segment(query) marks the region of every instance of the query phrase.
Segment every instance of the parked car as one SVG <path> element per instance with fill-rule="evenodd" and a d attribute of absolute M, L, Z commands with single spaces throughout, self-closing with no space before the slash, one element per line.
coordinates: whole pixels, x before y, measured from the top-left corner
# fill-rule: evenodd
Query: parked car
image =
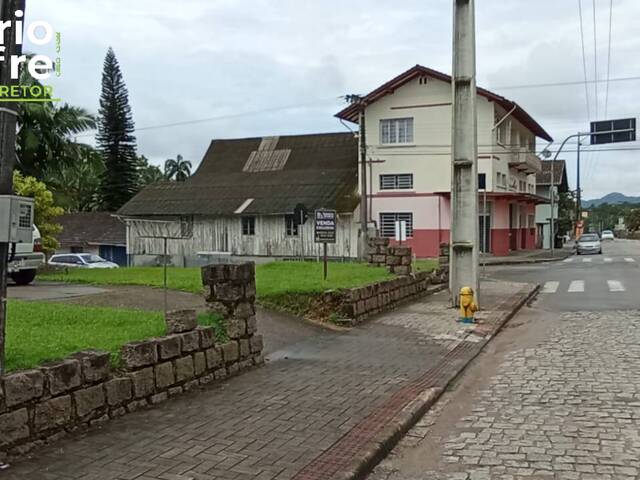
<path fill-rule="evenodd" d="M 610 230 L 603 230 L 601 234 L 601 240 L 614 240 L 615 237 L 613 232 Z"/>
<path fill-rule="evenodd" d="M 48 263 L 52 266 L 79 268 L 99 269 L 110 268 L 118 268 L 118 265 L 112 262 L 108 261 L 97 255 L 81 253 L 80 254 L 72 253 L 67 254 L 56 254 L 51 257 Z"/>
<path fill-rule="evenodd" d="M 35 224 L 33 227 L 33 241 L 30 243 L 22 243 L 16 244 L 14 253 L 12 259 L 8 265 L 8 273 L 11 279 L 18 285 L 28 285 L 36 278 L 37 269 L 45 263 L 45 257 L 42 251 L 41 235 Z"/>
<path fill-rule="evenodd" d="M 580 236 L 576 244 L 577 253 L 578 255 L 591 253 L 598 254 L 602 254 L 602 248 L 600 238 L 598 234 L 592 233 L 588 233 Z"/>

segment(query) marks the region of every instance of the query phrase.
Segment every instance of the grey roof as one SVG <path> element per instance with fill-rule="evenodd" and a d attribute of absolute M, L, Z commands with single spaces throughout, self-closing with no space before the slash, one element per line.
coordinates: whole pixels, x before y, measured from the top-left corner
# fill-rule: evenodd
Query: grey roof
<path fill-rule="evenodd" d="M 191 178 L 181 183 L 167 182 L 147 187 L 121 208 L 118 213 L 125 216 L 191 215 L 218 216 L 238 214 L 275 214 L 292 213 L 297 203 L 302 203 L 310 210 L 317 208 L 334 208 L 341 212 L 353 212 L 358 202 L 357 191 L 358 142 L 353 133 L 336 133 L 222 140 L 212 141 L 199 168 Z"/>
<path fill-rule="evenodd" d="M 541 161 L 542 167 L 541 172 L 536 175 L 536 183 L 540 186 L 549 186 L 551 183 L 551 167 L 553 163 L 553 181 L 554 185 L 559 187 L 560 191 L 569 191 L 566 168 L 566 164 L 564 160 L 557 160 L 553 161 L 547 160 Z"/>
<path fill-rule="evenodd" d="M 62 246 L 103 245 L 126 245 L 126 227 L 124 223 L 117 218 L 113 217 L 111 213 L 101 212 L 82 212 L 62 215 L 54 220 L 64 228 L 56 237 Z"/>

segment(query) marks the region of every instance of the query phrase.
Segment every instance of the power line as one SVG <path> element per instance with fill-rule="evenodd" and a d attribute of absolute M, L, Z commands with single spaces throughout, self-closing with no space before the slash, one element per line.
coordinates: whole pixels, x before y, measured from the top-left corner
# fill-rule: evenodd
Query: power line
<path fill-rule="evenodd" d="M 584 62 L 585 80 L 578 80 L 532 84 L 509 85 L 501 86 L 495 86 L 489 87 L 493 90 L 504 90 L 527 89 L 552 87 L 573 86 L 583 84 L 585 84 L 585 89 L 588 95 L 587 85 L 590 84 L 601 83 L 605 83 L 607 80 L 588 80 L 586 77 L 586 64 Z M 613 82 L 636 81 L 640 80 L 640 76 L 632 76 L 628 77 L 609 78 L 609 82 Z M 586 108 L 589 108 L 588 104 Z"/>
<path fill-rule="evenodd" d="M 223 115 L 204 118 L 156 125 L 135 128 L 134 132 L 181 126 L 203 123 L 218 120 L 222 120 L 242 117 L 247 116 L 293 109 L 320 105 L 332 101 L 340 100 L 343 97 L 337 96 L 333 96 L 311 102 L 285 106 L 268 108 L 259 110 L 249 111 L 233 114 Z M 87 137 L 94 136 L 94 134 L 83 134 L 79 135 L 74 135 L 74 137 Z M 113 132 L 116 133 L 123 133 L 121 132 Z"/>
<path fill-rule="evenodd" d="M 590 107 L 588 85 L 588 79 L 586 63 L 586 57 L 584 37 L 583 22 L 582 8 L 581 4 L 582 0 L 578 0 L 579 13 L 580 27 L 580 31 L 582 51 L 582 57 L 584 78 L 585 96 L 587 111 L 588 120 L 591 121 Z M 597 78 L 595 81 L 597 82 Z"/>
<path fill-rule="evenodd" d="M 596 17 L 596 0 L 592 0 L 593 10 L 593 29 L 594 51 L 594 79 L 598 80 L 597 65 L 597 40 Z M 595 86 L 595 114 L 597 120 L 598 118 L 598 84 L 596 81 Z"/>
<path fill-rule="evenodd" d="M 216 116 L 198 119 L 162 124 L 153 125 L 135 128 L 134 132 L 144 131 L 203 123 L 219 120 L 223 120 L 274 112 L 319 105 L 332 101 L 338 100 L 343 98 L 343 96 L 334 96 L 312 102 L 284 106 L 268 108 L 260 110 L 248 111 L 235 114 Z M 533 84 L 509 85 L 494 87 L 490 87 L 494 90 L 502 89 L 501 90 L 556 87 L 571 86 L 586 83 L 597 83 L 592 80 L 586 81 L 579 80 L 575 81 L 568 81 Z M 631 76 L 632 77 L 609 78 L 610 82 L 640 81 L 640 76 Z M 93 137 L 94 133 L 83 133 L 73 136 L 77 138 Z M 605 80 L 598 80 L 597 82 L 605 82 Z"/>
<path fill-rule="evenodd" d="M 610 0 L 609 24 L 608 43 L 607 68 L 607 80 L 606 84 L 605 105 L 605 118 L 607 117 L 608 111 L 609 90 L 610 68 L 612 37 L 612 20 L 613 4 L 613 0 Z"/>

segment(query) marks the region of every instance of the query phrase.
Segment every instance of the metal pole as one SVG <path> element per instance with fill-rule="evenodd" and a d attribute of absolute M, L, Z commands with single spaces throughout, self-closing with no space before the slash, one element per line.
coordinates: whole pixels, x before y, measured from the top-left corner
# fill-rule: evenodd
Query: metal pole
<path fill-rule="evenodd" d="M 482 242 L 484 246 L 484 254 L 482 258 L 482 270 L 485 274 L 486 266 L 486 256 L 489 251 L 489 247 L 490 239 L 487 238 L 487 221 L 489 216 L 487 210 L 487 193 L 486 188 L 483 191 L 483 240 Z"/>
<path fill-rule="evenodd" d="M 578 137 L 577 154 L 577 189 L 576 196 L 577 194 L 576 201 L 576 220 L 580 219 L 581 213 L 581 172 L 580 167 L 581 169 L 580 156 L 580 150 L 581 144 L 580 137 Z"/>
<path fill-rule="evenodd" d="M 4 108 L 0 112 L 0 194 L 13 194 L 13 172 L 16 159 L 15 142 L 18 106 L 14 101 L 3 104 Z M 20 55 L 22 51 L 22 44 L 16 44 L 15 25 L 15 10 L 25 10 L 25 0 L 0 0 L 0 22 L 9 22 L 9 27 L 3 30 L 4 61 L 0 63 L 0 85 L 5 86 L 18 84 L 17 80 L 11 79 L 9 59 L 11 55 Z M 8 243 L 0 243 L 0 376 L 5 372 L 5 347 L 6 329 L 8 260 L 10 247 Z"/>
<path fill-rule="evenodd" d="M 167 279 L 167 258 L 168 254 L 167 241 L 167 237 L 163 237 L 163 257 L 164 261 L 163 274 L 164 299 L 164 305 L 165 319 L 168 311 L 167 288 L 168 290 Z"/>
<path fill-rule="evenodd" d="M 453 105 L 451 211 L 452 209 L 450 285 L 452 304 L 457 307 L 459 302 L 458 293 L 461 287 L 466 286 L 471 287 L 477 295 L 479 286 L 478 273 L 478 248 L 479 232 L 478 223 L 477 128 L 475 66 L 475 0 L 454 0 L 453 51 L 453 68 L 452 83 Z"/>
<path fill-rule="evenodd" d="M 366 137 L 364 104 L 362 102 L 360 105 L 359 123 L 360 131 L 359 135 L 360 147 L 360 159 L 361 167 L 360 171 L 361 181 L 360 221 L 361 225 L 360 248 L 360 260 L 366 260 L 368 247 L 368 216 L 367 193 L 367 178 L 366 143 Z"/>
<path fill-rule="evenodd" d="M 324 279 L 326 282 L 327 276 L 327 243 L 325 242 L 323 242 L 323 253 L 324 263 L 323 267 Z"/>
<path fill-rule="evenodd" d="M 550 224 L 551 254 L 554 255 L 554 246 L 553 242 L 554 238 L 554 210 L 555 206 L 554 189 L 554 164 L 567 141 L 572 138 L 578 138 L 578 143 L 580 143 L 579 139 L 583 136 L 590 136 L 595 134 L 592 132 L 583 132 L 571 135 L 565 138 L 551 161 L 551 178 L 550 193 L 551 201 Z M 636 131 L 633 129 L 623 129 L 619 130 L 613 130 L 601 132 L 597 132 L 598 135 L 613 133 L 620 133 L 632 131 Z"/>
<path fill-rule="evenodd" d="M 304 212 L 300 211 L 300 217 L 298 220 L 299 224 L 298 222 L 299 235 L 301 246 L 301 261 L 304 262 L 305 256 L 304 239 L 303 230 L 303 226 L 302 221 L 304 216 Z"/>

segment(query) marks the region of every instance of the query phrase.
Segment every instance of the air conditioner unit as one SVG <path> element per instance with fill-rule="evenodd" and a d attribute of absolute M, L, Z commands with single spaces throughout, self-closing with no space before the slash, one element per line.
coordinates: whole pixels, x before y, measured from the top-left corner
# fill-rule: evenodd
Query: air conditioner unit
<path fill-rule="evenodd" d="M 0 243 L 33 243 L 34 208 L 34 199 L 12 195 L 0 195 Z"/>

